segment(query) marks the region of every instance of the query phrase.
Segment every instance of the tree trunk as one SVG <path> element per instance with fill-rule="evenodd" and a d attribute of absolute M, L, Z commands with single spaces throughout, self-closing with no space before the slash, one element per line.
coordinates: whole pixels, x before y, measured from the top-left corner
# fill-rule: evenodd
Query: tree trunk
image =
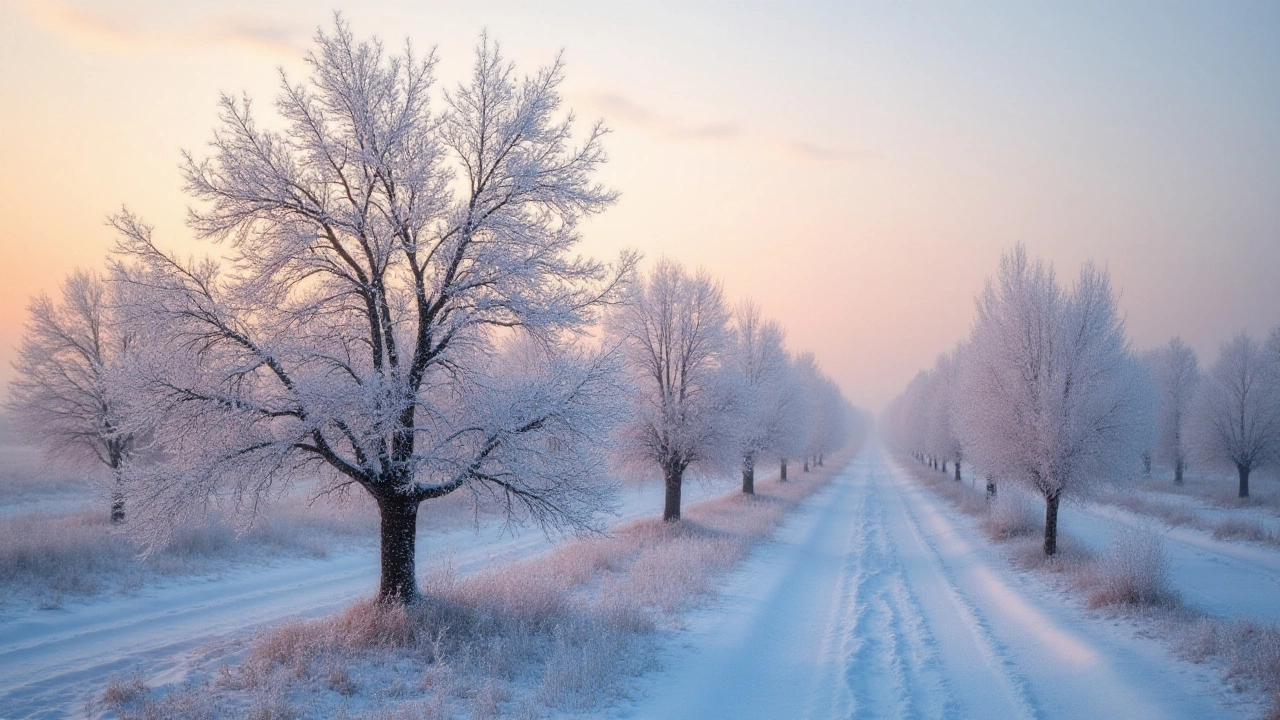
<path fill-rule="evenodd" d="M 961 463 L 958 459 L 954 464 L 954 478 L 957 482 L 961 481 Z"/>
<path fill-rule="evenodd" d="M 125 519 L 125 503 L 123 489 L 124 481 L 121 468 L 122 459 L 119 453 L 111 451 L 110 464 L 114 478 L 115 484 L 111 497 L 110 522 L 114 524 L 123 523 Z"/>
<path fill-rule="evenodd" d="M 948 461 L 944 460 L 941 463 L 941 472 L 944 474 L 948 473 L 947 472 L 947 462 Z"/>
<path fill-rule="evenodd" d="M 1251 469 L 1248 465 L 1237 464 L 1238 475 L 1239 479 L 1239 492 L 1238 494 L 1240 498 L 1245 498 L 1249 497 L 1249 477 Z"/>
<path fill-rule="evenodd" d="M 810 470 L 808 456 L 804 459 L 802 469 L 804 473 L 808 473 Z"/>
<path fill-rule="evenodd" d="M 817 466 L 822 467 L 824 466 L 824 458 L 823 454 L 819 454 L 817 458 Z"/>
<path fill-rule="evenodd" d="M 1151 476 L 1152 466 L 1152 456 L 1148 453 L 1143 455 L 1144 476 L 1149 477 Z"/>
<path fill-rule="evenodd" d="M 1044 552 L 1046 556 L 1052 556 L 1056 554 L 1057 548 L 1056 544 L 1057 526 L 1057 521 L 1059 502 L 1059 494 L 1046 495 L 1046 507 L 1044 541 Z"/>
<path fill-rule="evenodd" d="M 994 500 L 997 496 L 997 484 L 989 478 L 986 483 L 986 491 L 988 500 Z"/>
<path fill-rule="evenodd" d="M 407 604 L 413 601 L 417 595 L 415 558 L 416 546 L 416 518 L 419 504 L 416 500 L 400 497 L 378 499 L 380 515 L 381 575 L 378 599 L 383 604 Z"/>
<path fill-rule="evenodd" d="M 663 522 L 674 522 L 680 520 L 681 510 L 682 473 L 673 466 L 664 469 L 665 497 L 663 516 Z"/>
<path fill-rule="evenodd" d="M 787 477 L 787 459 L 782 459 L 780 463 L 780 482 L 786 482 L 788 478 Z"/>
<path fill-rule="evenodd" d="M 1174 483 L 1178 485 L 1184 484 L 1184 477 L 1183 477 L 1185 465 L 1184 461 L 1180 456 L 1175 462 L 1175 466 Z"/>
<path fill-rule="evenodd" d="M 743 494 L 754 495 L 754 459 L 747 456 L 744 460 L 742 471 L 742 490 Z"/>

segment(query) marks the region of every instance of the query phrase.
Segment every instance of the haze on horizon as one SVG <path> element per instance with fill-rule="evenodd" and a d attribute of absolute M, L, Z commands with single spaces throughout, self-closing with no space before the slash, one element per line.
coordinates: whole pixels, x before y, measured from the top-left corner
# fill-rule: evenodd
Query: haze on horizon
<path fill-rule="evenodd" d="M 607 258 L 628 247 L 706 267 L 723 280 L 729 298 L 752 297 L 787 328 L 792 349 L 811 350 L 854 402 L 876 410 L 968 330 L 976 294 L 1003 250 L 1019 242 L 1069 276 L 1089 257 L 1110 267 L 1135 346 L 1146 349 L 1180 334 L 1209 362 L 1222 341 L 1243 328 L 1260 335 L 1280 320 L 1280 4 L 1238 3 L 909 4 L 867 3 L 742 4 L 726 2 L 645 4 L 372 2 L 344 8 L 330 3 L 55 2 L 0 2 L 0 167 L 0 246 L 0 381 L 8 381 L 29 296 L 55 288 L 72 267 L 99 267 L 114 238 L 102 221 L 125 203 L 155 224 L 162 242 L 192 253 L 209 249 L 189 240 L 178 164 L 183 147 L 200 153 L 215 123 L 218 93 L 245 91 L 265 110 L 278 89 L 277 65 L 298 79 L 309 37 L 340 7 L 358 35 L 439 47 L 441 84 L 447 88 L 462 75 L 478 33 L 485 27 L 524 71 L 550 61 L 561 48 L 568 66 L 565 98 L 584 121 L 600 117 L 612 128 L 603 180 L 623 193 L 620 203 L 584 227 L 586 252 Z"/>

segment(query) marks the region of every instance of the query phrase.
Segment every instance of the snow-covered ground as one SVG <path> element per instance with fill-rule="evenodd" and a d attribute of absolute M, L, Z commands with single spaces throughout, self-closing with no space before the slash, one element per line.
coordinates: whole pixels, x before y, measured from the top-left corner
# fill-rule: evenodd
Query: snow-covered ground
<path fill-rule="evenodd" d="M 638 679 L 630 698 L 606 712 L 617 718 L 757 718 L 899 717 L 1152 718 L 1249 717 L 1258 713 L 1256 698 L 1230 690 L 1215 667 L 1176 660 L 1165 641 L 1141 634 L 1139 623 L 1083 608 L 1079 600 L 1036 575 L 1015 571 L 1002 548 L 987 541 L 972 518 L 962 515 L 895 465 L 874 441 L 827 487 L 817 492 L 731 575 L 718 602 L 690 614 L 684 631 L 668 631 L 660 669 Z M 75 717 L 113 674 L 141 673 L 152 688 L 205 676 L 242 654 L 255 629 L 293 618 L 328 614 L 369 593 L 376 583 L 375 549 L 368 547 L 317 559 L 291 558 L 199 579 L 177 579 L 127 595 L 97 597 L 55 610 L 24 610 L 0 620 L 0 717 Z M 1213 540 L 1206 532 L 1183 528 L 1166 533 L 1175 584 L 1187 603 L 1217 616 L 1280 620 L 1280 554 L 1266 546 Z M 446 555 L 462 574 L 545 551 L 552 544 L 539 533 L 505 534 L 496 526 L 428 534 L 420 540 L 421 573 Z M 1101 551 L 1118 528 L 1151 521 L 1108 505 L 1071 505 L 1062 509 L 1063 530 Z M 621 521 L 654 514 L 660 505 L 660 485 L 626 487 Z M 690 501 L 729 489 L 694 484 L 685 491 Z"/>
<path fill-rule="evenodd" d="M 733 576 L 720 605 L 698 612 L 666 658 L 665 669 L 642 680 L 639 701 L 616 710 L 624 718 L 1034 717 L 1045 718 L 1198 718 L 1246 716 L 1257 709 L 1225 688 L 1213 669 L 1174 659 L 1161 641 L 1135 635 L 1132 624 L 1081 609 L 1079 603 L 1032 576 L 1015 573 L 1000 552 L 982 539 L 973 523 L 911 480 L 873 443 L 826 489 L 789 520 L 775 542 L 762 548 Z"/>
<path fill-rule="evenodd" d="M 1091 549 L 1104 552 L 1118 526 L 1154 528 L 1163 534 L 1170 565 L 1170 577 L 1173 587 L 1180 592 L 1185 603 L 1216 617 L 1236 619 L 1249 618 L 1271 622 L 1280 622 L 1280 550 L 1257 544 L 1215 539 L 1207 532 L 1185 527 L 1167 527 L 1150 518 L 1105 505 L 1067 506 L 1061 513 L 1060 524 L 1065 532 L 1079 539 Z"/>
<path fill-rule="evenodd" d="M 52 610 L 29 608 L 4 615 L 0 622 L 0 719 L 79 717 L 87 700 L 101 693 L 111 676 L 140 672 L 153 688 L 199 676 L 238 656 L 255 629 L 288 619 L 315 617 L 337 611 L 358 598 L 372 594 L 377 584 L 377 548 L 372 544 L 357 550 L 332 553 L 322 559 L 290 557 L 263 566 L 241 567 L 210 577 L 176 579 L 126 595 L 99 596 Z M 419 574 L 429 571 L 433 563 L 448 561 L 463 575 L 497 564 L 546 552 L 553 542 L 534 529 L 513 535 L 496 524 L 476 530 L 470 527 L 419 537 Z M 656 514 L 662 506 L 662 486 L 656 482 L 622 487 L 619 523 Z M 690 483 L 684 490 L 688 502 L 726 491 L 726 486 Z"/>

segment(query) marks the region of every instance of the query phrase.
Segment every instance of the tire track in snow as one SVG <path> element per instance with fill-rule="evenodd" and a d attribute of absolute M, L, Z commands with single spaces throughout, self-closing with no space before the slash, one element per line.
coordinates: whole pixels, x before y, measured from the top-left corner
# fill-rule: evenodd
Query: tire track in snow
<path fill-rule="evenodd" d="M 1009 677 L 1020 680 L 1030 707 L 1038 717 L 1094 719 L 1100 717 L 1148 718 L 1231 717 L 1220 681 L 1204 669 L 1171 658 L 1168 649 L 1154 639 L 1134 637 L 1129 629 L 1116 630 L 1097 616 L 1091 617 L 1033 578 L 1017 578 L 983 541 L 966 537 L 978 533 L 971 523 L 965 536 L 960 533 L 951 511 L 942 507 L 941 501 L 914 483 L 902 469 L 888 467 L 898 495 L 921 540 L 926 543 L 960 598 L 964 598 L 1007 666 L 1018 670 Z"/>
<path fill-rule="evenodd" d="M 1008 652 L 993 635 L 989 624 L 977 607 L 961 590 L 952 572 L 944 562 L 934 542 L 927 536 L 899 489 L 893 496 L 895 509 L 905 521 L 908 538 L 900 538 L 898 542 L 913 542 L 919 550 L 925 576 L 935 575 L 943 581 L 942 592 L 935 591 L 926 593 L 938 603 L 931 609 L 938 632 L 950 634 L 948 649 L 947 667 L 963 674 L 948 685 L 968 696 L 952 717 L 975 717 L 1036 718 L 1040 716 L 1028 684 L 1010 657 Z M 971 647 L 981 659 L 981 664 L 972 664 L 972 654 L 966 658 L 966 647 Z M 892 481 L 892 469 L 886 467 Z"/>
<path fill-rule="evenodd" d="M 1029 718 L 1064 719 L 1229 717 L 1234 715 L 1213 672 L 1172 659 L 1160 643 L 1085 613 L 1036 580 L 1014 572 L 1000 554 L 975 535 L 976 527 L 948 510 L 897 470 L 873 442 L 825 489 L 809 498 L 770 543 L 755 551 L 725 584 L 720 606 L 693 613 L 693 630 L 678 635 L 669 666 L 643 680 L 644 698 L 618 716 L 646 720 L 788 718 Z"/>
<path fill-rule="evenodd" d="M 816 688 L 808 717 L 875 718 L 1035 717 L 1022 683 L 983 626 L 920 535 L 899 496 L 881 482 L 883 459 L 873 450 L 868 461 L 860 464 L 853 488 L 857 494 L 856 511 L 850 515 L 850 533 L 843 575 L 834 605 L 837 610 L 824 651 L 825 666 L 841 668 L 838 684 L 825 676 Z"/>
<path fill-rule="evenodd" d="M 853 617 L 848 638 L 852 651 L 846 661 L 844 680 L 851 690 L 854 718 L 907 717 L 938 717 L 955 702 L 939 671 L 936 654 L 937 641 L 927 629 L 920 606 L 907 585 L 900 560 L 887 532 L 885 508 L 874 488 L 875 473 L 872 469 L 859 485 L 862 511 L 855 524 L 864 530 L 861 551 L 855 555 L 858 571 L 852 576 L 858 584 L 848 609 Z"/>

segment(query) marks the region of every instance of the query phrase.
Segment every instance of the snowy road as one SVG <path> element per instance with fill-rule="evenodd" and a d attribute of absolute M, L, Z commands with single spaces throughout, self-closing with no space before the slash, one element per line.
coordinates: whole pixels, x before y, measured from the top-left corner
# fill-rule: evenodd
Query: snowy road
<path fill-rule="evenodd" d="M 786 523 L 776 542 L 762 548 L 733 576 L 722 604 L 695 615 L 682 647 L 672 651 L 664 670 L 643 680 L 644 699 L 618 713 L 627 718 L 881 718 L 915 717 L 992 718 L 1198 718 L 1237 716 L 1218 680 L 1208 669 L 1173 660 L 1160 642 L 1136 637 L 1121 624 L 1090 615 L 1034 579 L 1016 576 L 970 524 L 906 477 L 874 443 Z"/>
<path fill-rule="evenodd" d="M 29 610 L 0 617 L 0 719 L 81 717 L 87 700 L 101 693 L 111 675 L 141 672 L 152 687 L 175 682 L 212 670 L 238 653 L 254 629 L 290 618 L 315 617 L 337 611 L 359 597 L 371 595 L 377 584 L 376 547 L 333 554 L 325 559 L 285 559 L 266 567 L 242 568 L 207 578 L 176 580 L 126 596 L 99 597 L 54 610 Z M 494 564 L 543 553 L 553 544 L 534 529 L 513 537 L 495 526 L 476 531 L 468 528 L 442 533 L 427 533 L 419 539 L 419 574 L 448 552 L 458 572 L 465 575 Z M 622 489 L 619 523 L 655 514 L 661 505 L 661 484 L 650 483 Z M 693 483 L 685 488 L 687 502 L 716 493 L 716 489 Z"/>

